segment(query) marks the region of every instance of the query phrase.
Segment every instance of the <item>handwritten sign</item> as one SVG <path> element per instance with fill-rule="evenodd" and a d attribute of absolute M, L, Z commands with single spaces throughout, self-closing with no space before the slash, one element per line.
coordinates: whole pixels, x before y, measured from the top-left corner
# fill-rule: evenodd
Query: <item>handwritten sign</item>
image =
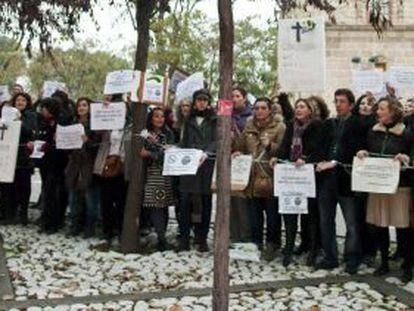
<path fill-rule="evenodd" d="M 363 94 L 367 92 L 370 92 L 374 94 L 382 93 L 385 85 L 384 80 L 384 74 L 382 71 L 372 70 L 364 70 L 362 71 L 354 71 L 352 76 L 353 78 L 353 87 L 354 91 L 358 94 Z"/>
<path fill-rule="evenodd" d="M 378 158 L 368 157 L 360 159 L 354 156 L 352 174 L 352 191 L 386 194 L 392 194 L 396 193 L 398 187 L 400 175 L 400 162 L 392 159 Z"/>
<path fill-rule="evenodd" d="M 175 93 L 177 89 L 178 84 L 182 82 L 188 78 L 189 76 L 179 70 L 175 70 L 171 78 L 170 89 L 171 92 Z"/>
<path fill-rule="evenodd" d="M 42 93 L 43 98 L 51 97 L 55 91 L 59 90 L 67 93 L 68 91 L 66 84 L 61 82 L 55 81 L 45 81 L 43 87 L 43 95 Z"/>
<path fill-rule="evenodd" d="M 412 90 L 414 87 L 414 66 L 409 67 L 409 66 L 404 67 L 402 66 L 393 66 L 395 67 L 391 67 L 388 74 L 389 78 L 389 82 L 398 89 L 403 90 L 408 90 L 406 89 Z"/>
<path fill-rule="evenodd" d="M 326 56 L 325 23 L 323 18 L 310 18 L 308 19 L 283 19 L 279 21 L 278 63 L 278 76 L 282 91 L 287 92 L 317 92 L 324 91 L 326 83 Z"/>
<path fill-rule="evenodd" d="M 126 105 L 122 102 L 117 103 L 110 103 L 109 105 L 105 105 L 101 103 L 97 103 L 91 104 L 91 130 L 112 130 L 123 129 L 125 124 L 126 116 Z"/>
<path fill-rule="evenodd" d="M 163 176 L 175 176 L 192 175 L 196 175 L 201 158 L 203 154 L 203 150 L 194 149 L 190 149 L 170 148 L 165 151 L 164 165 L 163 170 Z"/>
<path fill-rule="evenodd" d="M 8 100 L 10 98 L 9 89 L 7 85 L 0 85 L 0 103 L 1 103 Z"/>
<path fill-rule="evenodd" d="M 198 90 L 204 88 L 204 77 L 202 73 L 201 72 L 197 72 L 192 75 L 182 82 L 178 84 L 176 94 L 176 101 L 179 102 L 184 99 L 192 99 L 193 93 Z"/>
<path fill-rule="evenodd" d="M 17 158 L 19 142 L 21 127 L 21 121 L 15 121 L 8 124 L 0 124 L 0 182 L 7 183 L 12 183 L 14 180 Z"/>
<path fill-rule="evenodd" d="M 1 118 L 3 122 L 8 123 L 15 121 L 20 119 L 21 114 L 17 108 L 5 105 L 2 109 L 1 112 Z"/>
<path fill-rule="evenodd" d="M 77 124 L 73 125 L 67 126 L 62 126 L 58 125 L 56 132 L 56 149 L 68 150 L 77 149 L 81 149 L 83 144 L 82 137 L 84 134 L 84 128 L 82 124 Z"/>
<path fill-rule="evenodd" d="M 126 93 L 131 92 L 138 89 L 140 78 L 140 71 L 126 70 L 119 70 L 121 71 L 116 71 L 108 73 L 106 77 L 105 87 L 104 90 L 104 94 L 108 95 L 115 94 L 122 94 Z"/>

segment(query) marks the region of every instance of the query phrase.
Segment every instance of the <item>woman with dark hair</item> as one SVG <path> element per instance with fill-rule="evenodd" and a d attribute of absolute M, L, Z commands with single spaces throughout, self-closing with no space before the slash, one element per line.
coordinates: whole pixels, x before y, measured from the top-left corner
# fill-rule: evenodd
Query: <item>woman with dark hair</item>
<path fill-rule="evenodd" d="M 386 275 L 389 271 L 389 248 L 390 244 L 389 231 L 390 226 L 396 227 L 400 238 L 398 242 L 401 250 L 403 259 L 401 281 L 408 282 L 412 279 L 411 256 L 413 250 L 412 231 L 410 228 L 410 213 L 412 208 L 411 181 L 411 172 L 402 170 L 400 176 L 399 188 L 395 194 L 381 194 L 369 193 L 366 221 L 375 226 L 377 246 L 381 254 L 381 264 L 375 272 L 376 275 Z M 377 112 L 378 122 L 369 131 L 365 150 L 360 150 L 357 154 L 358 158 L 362 159 L 368 156 L 392 158 L 404 165 L 409 165 L 412 161 L 413 139 L 412 135 L 403 122 L 403 112 L 402 107 L 397 100 L 389 97 L 379 99 Z"/>
<path fill-rule="evenodd" d="M 195 176 L 180 176 L 179 186 L 180 196 L 179 218 L 180 236 L 180 240 L 179 251 L 189 250 L 190 246 L 189 242 L 192 223 L 192 214 L 198 214 L 197 221 L 194 225 L 195 241 L 200 252 L 207 252 L 209 249 L 207 243 L 207 239 L 210 225 L 212 206 L 212 198 L 211 185 L 214 166 L 214 161 L 210 158 L 216 154 L 217 143 L 216 132 L 217 118 L 214 111 L 211 107 L 211 96 L 208 90 L 203 89 L 196 91 L 193 95 L 192 112 L 188 119 L 185 121 L 180 146 L 184 148 L 193 148 L 201 150 L 205 153 L 203 157 L 202 161 Z"/>
<path fill-rule="evenodd" d="M 158 251 L 164 251 L 167 247 L 166 238 L 165 236 L 168 223 L 168 208 L 176 203 L 174 198 L 171 177 L 162 175 L 164 155 L 165 148 L 174 143 L 174 137 L 172 132 L 166 124 L 164 112 L 161 108 L 157 107 L 151 110 L 148 116 L 147 123 L 147 127 L 148 135 L 145 140 L 144 146 L 140 152 L 140 156 L 147 161 L 146 179 L 144 191 L 143 208 L 148 210 L 151 222 L 155 229 L 158 239 Z"/>
<path fill-rule="evenodd" d="M 14 183 L 1 184 L 2 205 L 5 210 L 6 222 L 11 223 L 15 222 L 16 212 L 18 218 L 16 222 L 27 226 L 28 220 L 28 208 L 31 191 L 31 175 L 33 174 L 34 164 L 30 157 L 33 150 L 33 144 L 34 138 L 37 128 L 37 122 L 36 115 L 30 111 L 32 104 L 32 100 L 29 94 L 25 93 L 16 93 L 11 100 L 11 106 L 19 110 L 20 115 L 21 127 L 18 152 L 16 165 Z"/>
<path fill-rule="evenodd" d="M 254 160 L 258 160 L 253 164 L 249 183 L 244 193 L 250 202 L 249 211 L 252 235 L 252 240 L 261 250 L 263 247 L 264 214 L 266 214 L 266 240 L 265 259 L 270 261 L 274 259 L 281 243 L 281 220 L 278 214 L 277 201 L 273 194 L 273 171 L 269 164 L 270 159 L 269 154 L 274 154 L 281 144 L 285 129 L 282 116 L 278 115 L 273 116 L 272 111 L 272 104 L 269 98 L 263 97 L 257 99 L 253 107 L 254 112 L 253 118 L 249 119 L 243 132 L 235 144 L 233 150 L 233 157 L 242 154 L 248 154 L 252 155 Z"/>
<path fill-rule="evenodd" d="M 275 154 L 278 159 L 287 160 L 294 163 L 297 166 L 301 166 L 307 163 L 314 163 L 321 160 L 320 148 L 322 123 L 316 115 L 317 107 L 312 105 L 310 101 L 301 97 L 295 104 L 295 117 L 293 121 L 288 123 L 284 137 L 280 147 Z M 308 236 L 303 240 L 301 245 L 304 251 L 310 251 L 307 262 L 310 265 L 314 265 L 316 258 L 319 245 L 319 233 L 318 210 L 316 200 L 308 198 L 308 209 L 309 213 L 306 215 L 301 215 L 301 218 L 307 218 L 307 226 L 302 227 L 302 236 Z M 283 217 L 285 223 L 286 233 L 286 242 L 284 252 L 283 266 L 288 266 L 291 262 L 297 230 L 297 226 L 298 214 L 284 214 Z M 275 163 L 275 157 L 271 162 Z"/>
<path fill-rule="evenodd" d="M 91 99 L 83 97 L 77 100 L 76 105 L 76 123 L 82 124 L 85 130 L 85 134 L 81 139 L 85 142 L 80 150 L 73 150 L 69 156 L 69 160 L 66 169 L 66 183 L 69 192 L 70 226 L 69 234 L 75 236 L 79 234 L 83 231 L 84 237 L 88 238 L 95 234 L 95 226 L 99 212 L 99 190 L 97 181 L 93 175 L 93 168 L 99 145 L 100 137 L 97 133 L 92 131 L 90 127 L 90 111 Z"/>
<path fill-rule="evenodd" d="M 67 157 L 61 151 L 56 149 L 55 138 L 58 122 L 57 122 L 60 112 L 60 106 L 58 101 L 52 98 L 45 98 L 40 101 L 41 115 L 39 126 L 38 139 L 45 142 L 42 149 L 45 153 L 40 163 L 40 171 L 42 178 L 42 202 L 41 231 L 48 233 L 55 233 L 64 226 L 64 219 L 67 203 L 67 194 L 65 186 L 65 169 L 67 162 Z"/>
<path fill-rule="evenodd" d="M 330 115 L 330 111 L 325 101 L 322 97 L 313 95 L 308 98 L 308 100 L 316 109 L 315 113 L 315 117 L 321 119 L 319 120 L 324 121 L 328 119 Z"/>

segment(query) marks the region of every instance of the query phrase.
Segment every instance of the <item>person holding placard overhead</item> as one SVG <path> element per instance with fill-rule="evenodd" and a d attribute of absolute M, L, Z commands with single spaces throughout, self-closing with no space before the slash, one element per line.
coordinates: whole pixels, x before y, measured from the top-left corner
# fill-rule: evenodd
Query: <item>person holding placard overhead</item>
<path fill-rule="evenodd" d="M 69 156 L 69 160 L 65 170 L 66 176 L 66 183 L 69 193 L 70 225 L 69 234 L 75 236 L 83 232 L 85 238 L 89 238 L 95 234 L 95 226 L 99 212 L 99 191 L 97 179 L 93 174 L 93 167 L 100 141 L 100 135 L 90 129 L 90 111 L 91 99 L 84 97 L 80 97 L 76 103 L 76 123 L 82 124 L 85 130 L 85 134 L 82 138 L 84 143 L 81 149 L 73 150 Z"/>
<path fill-rule="evenodd" d="M 252 118 L 248 120 L 245 128 L 241 135 L 234 145 L 233 157 L 242 154 L 251 154 L 253 157 L 253 165 L 249 183 L 244 193 L 250 201 L 249 212 L 251 224 L 252 240 L 261 250 L 263 247 L 264 214 L 266 214 L 266 246 L 264 256 L 265 259 L 270 261 L 274 259 L 281 244 L 281 219 L 278 213 L 278 204 L 277 200 L 273 195 L 273 171 L 269 163 L 270 158 L 268 154 L 274 154 L 281 144 L 286 128 L 281 115 L 272 115 L 272 103 L 270 99 L 265 97 L 257 98 L 253 106 L 254 113 Z"/>
<path fill-rule="evenodd" d="M 413 250 L 414 244 L 411 238 L 412 232 L 410 228 L 410 214 L 413 204 L 410 186 L 411 171 L 401 170 L 399 186 L 395 194 L 369 194 L 366 221 L 376 227 L 375 235 L 377 243 L 377 247 L 380 251 L 381 255 L 381 264 L 374 273 L 377 275 L 386 275 L 389 271 L 389 248 L 390 244 L 389 229 L 390 226 L 396 227 L 399 237 L 400 248 L 403 256 L 403 263 L 401 267 L 402 271 L 401 279 L 404 283 L 412 280 L 411 257 Z M 378 122 L 369 131 L 365 148 L 357 152 L 358 158 L 363 158 L 368 156 L 393 158 L 397 161 L 400 161 L 402 166 L 406 166 L 410 164 L 413 153 L 413 136 L 403 123 L 403 112 L 401 104 L 395 99 L 388 97 L 379 99 L 377 112 Z"/>
<path fill-rule="evenodd" d="M 321 245 L 324 252 L 324 258 L 316 265 L 316 269 L 335 269 L 338 265 L 338 256 L 336 236 L 336 226 L 335 222 L 337 205 L 339 203 L 345 220 L 346 228 L 346 235 L 344 255 L 345 269 L 347 273 L 353 274 L 357 272 L 362 257 L 361 236 L 361 225 L 363 221 L 363 214 L 361 208 L 356 203 L 355 194 L 351 189 L 351 176 L 341 164 L 351 165 L 356 152 L 361 149 L 364 141 L 362 129 L 358 116 L 352 115 L 352 110 L 355 104 L 354 94 L 348 89 L 337 89 L 334 95 L 337 117 L 324 121 L 323 132 L 323 141 L 320 146 L 323 160 L 317 166 L 316 170 L 321 173 L 319 183 L 318 204 L 320 219 Z"/>
<path fill-rule="evenodd" d="M 16 222 L 26 226 L 28 222 L 28 209 L 31 191 L 31 176 L 34 171 L 34 162 L 30 159 L 30 155 L 33 150 L 33 144 L 34 138 L 37 128 L 37 119 L 35 114 L 30 111 L 32 104 L 32 100 L 29 94 L 25 93 L 16 93 L 11 100 L 11 106 L 15 108 L 19 111 L 19 115 L 16 119 L 22 122 L 21 127 L 19 145 L 14 181 L 13 183 L 2 184 L 1 193 L 2 205 L 6 212 L 6 221 L 11 223 Z"/>
<path fill-rule="evenodd" d="M 217 139 L 216 132 L 217 118 L 215 113 L 211 106 L 211 102 L 212 98 L 208 90 L 202 89 L 193 93 L 192 109 L 191 114 L 184 124 L 183 134 L 180 143 L 180 147 L 185 148 L 192 148 L 201 150 L 205 153 L 195 176 L 180 176 L 179 185 L 180 197 L 179 220 L 180 234 L 179 247 L 179 251 L 189 250 L 190 246 L 189 242 L 192 223 L 194 223 L 195 242 L 200 252 L 206 252 L 209 250 L 207 240 L 211 218 L 212 204 L 212 197 L 211 186 L 215 160 L 211 158 L 215 156 L 217 145 Z"/>
<path fill-rule="evenodd" d="M 287 160 L 294 163 L 297 166 L 301 166 L 307 163 L 313 163 L 321 160 L 320 147 L 322 123 L 319 118 L 315 117 L 317 108 L 308 99 L 300 98 L 295 103 L 295 115 L 293 121 L 288 123 L 281 145 L 275 154 L 276 158 L 272 158 L 271 164 L 275 165 L 276 159 Z M 303 230 L 309 230 L 303 234 L 309 236 L 308 245 L 305 245 L 306 241 L 302 241 L 304 250 L 310 250 L 307 262 L 310 265 L 314 265 L 316 259 L 319 241 L 319 234 L 318 211 L 315 199 L 308 198 L 308 215 L 301 215 L 301 217 L 309 217 L 309 226 L 301 229 Z M 284 250 L 283 266 L 287 266 L 291 263 L 297 231 L 298 214 L 284 214 L 283 218 L 286 230 L 286 242 Z"/>

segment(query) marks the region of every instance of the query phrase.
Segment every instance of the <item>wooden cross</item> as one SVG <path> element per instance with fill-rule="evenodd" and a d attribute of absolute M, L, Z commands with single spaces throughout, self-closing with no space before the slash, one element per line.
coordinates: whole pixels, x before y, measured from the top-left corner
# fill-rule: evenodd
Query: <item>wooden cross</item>
<path fill-rule="evenodd" d="M 292 29 L 296 30 L 296 40 L 297 42 L 301 42 L 301 32 L 300 32 L 303 28 L 298 21 L 295 26 L 292 26 Z"/>
<path fill-rule="evenodd" d="M 1 134 L 0 135 L 0 140 L 4 140 L 4 132 L 9 128 L 4 124 L 3 123 L 0 127 Z"/>

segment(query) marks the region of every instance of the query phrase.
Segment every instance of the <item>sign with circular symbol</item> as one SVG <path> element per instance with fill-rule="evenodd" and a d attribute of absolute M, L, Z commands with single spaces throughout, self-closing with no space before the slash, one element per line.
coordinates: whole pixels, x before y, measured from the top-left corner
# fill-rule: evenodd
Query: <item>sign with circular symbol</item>
<path fill-rule="evenodd" d="M 191 157 L 189 156 L 184 156 L 181 161 L 182 164 L 185 165 L 189 165 L 187 164 L 191 163 Z"/>

